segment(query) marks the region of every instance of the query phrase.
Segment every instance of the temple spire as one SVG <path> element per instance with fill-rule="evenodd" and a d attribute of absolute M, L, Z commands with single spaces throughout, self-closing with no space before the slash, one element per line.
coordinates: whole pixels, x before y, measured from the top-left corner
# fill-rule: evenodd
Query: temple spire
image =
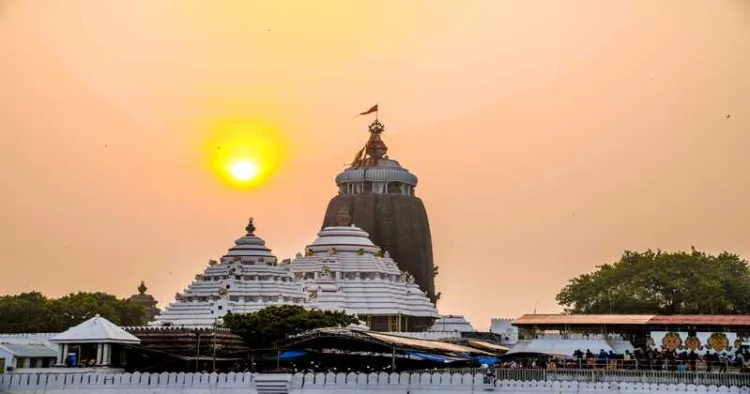
<path fill-rule="evenodd" d="M 147 287 L 145 285 L 144 281 L 141 281 L 141 282 L 137 289 L 139 293 L 139 294 L 143 295 L 147 291 Z"/>
<path fill-rule="evenodd" d="M 246 229 L 248 235 L 254 235 L 254 232 L 256 229 L 254 225 L 254 220 L 251 216 L 249 219 L 248 225 L 245 227 L 245 231 Z"/>

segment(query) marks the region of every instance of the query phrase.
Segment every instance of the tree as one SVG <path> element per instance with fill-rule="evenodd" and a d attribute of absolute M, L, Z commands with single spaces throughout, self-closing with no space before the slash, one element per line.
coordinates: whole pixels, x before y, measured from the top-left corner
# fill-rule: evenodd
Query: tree
<path fill-rule="evenodd" d="M 115 324 L 123 326 L 138 326 L 146 323 L 145 312 L 142 306 L 134 304 L 127 300 L 122 300 L 112 295 L 100 292 L 89 293 L 85 292 L 79 292 L 70 294 L 55 300 L 51 301 L 59 323 L 65 329 L 76 325 L 97 315 L 97 314 Z"/>
<path fill-rule="evenodd" d="M 4 296 L 0 297 L 0 333 L 39 332 L 57 332 L 57 326 L 51 314 L 51 310 L 49 300 L 42 294 L 38 292 L 30 292 L 16 295 Z"/>
<path fill-rule="evenodd" d="M 649 250 L 643 253 L 626 251 L 616 263 L 599 266 L 597 271 L 581 275 L 571 280 L 557 295 L 556 299 L 568 313 L 591 314 L 750 314 L 750 269 L 747 262 L 736 255 L 725 252 L 715 256 L 700 252 L 692 248 L 691 252 L 668 253 Z"/>
<path fill-rule="evenodd" d="M 141 325 L 147 323 L 143 307 L 101 292 L 91 293 L 80 292 L 75 294 L 71 294 L 58 299 L 50 299 L 37 292 L 31 292 L 14 295 L 0 297 L 0 333 L 9 333 L 62 332 L 91 318 L 98 314 L 116 324 L 125 326 L 132 325 Z"/>
<path fill-rule="evenodd" d="M 223 317 L 224 325 L 234 333 L 242 337 L 247 345 L 254 349 L 269 348 L 276 342 L 290 336 L 300 334 L 313 329 L 328 327 L 341 327 L 359 322 L 356 317 L 339 311 L 330 311 L 308 310 L 300 306 L 292 305 L 282 305 L 280 306 L 270 306 L 253 313 L 241 314 L 235 314 L 229 313 Z"/>

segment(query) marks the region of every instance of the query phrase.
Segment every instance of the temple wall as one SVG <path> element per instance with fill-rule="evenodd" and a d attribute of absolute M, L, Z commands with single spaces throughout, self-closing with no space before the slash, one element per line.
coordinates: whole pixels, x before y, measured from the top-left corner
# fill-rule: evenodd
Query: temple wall
<path fill-rule="evenodd" d="M 515 381 L 498 381 L 495 387 L 488 387 L 482 383 L 482 375 L 437 373 L 367 374 L 306 374 L 284 375 L 239 373 L 219 374 L 166 373 L 102 374 L 62 374 L 38 373 L 0 377 L 0 393 L 27 394 L 37 393 L 156 394 L 176 394 L 207 393 L 218 394 L 279 392 L 271 389 L 274 384 L 288 385 L 288 392 L 295 394 L 315 394 L 334 393 L 425 394 L 429 393 L 458 394 L 480 392 L 576 394 L 597 393 L 684 393 L 691 392 L 705 394 L 750 394 L 750 387 L 735 387 L 676 384 L 611 383 L 599 383 Z"/>

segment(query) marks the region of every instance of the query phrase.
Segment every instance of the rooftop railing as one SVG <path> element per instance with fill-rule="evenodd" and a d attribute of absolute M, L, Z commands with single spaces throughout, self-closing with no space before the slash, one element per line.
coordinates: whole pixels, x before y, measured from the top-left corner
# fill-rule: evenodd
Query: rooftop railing
<path fill-rule="evenodd" d="M 519 339 L 528 340 L 599 340 L 624 340 L 624 337 L 620 334 L 609 333 L 607 334 L 581 334 L 577 333 L 563 334 L 544 333 L 538 334 L 524 332 L 520 332 L 518 336 Z"/>
<path fill-rule="evenodd" d="M 515 369 L 495 368 L 493 374 L 498 381 L 568 381 L 595 383 L 628 383 L 705 385 L 748 387 L 750 388 L 750 373 L 730 372 L 725 373 L 696 371 L 677 372 L 672 371 L 634 370 L 563 369 Z M 477 368 L 449 368 L 433 370 L 419 371 L 423 372 L 459 374 L 483 374 L 485 369 Z"/>

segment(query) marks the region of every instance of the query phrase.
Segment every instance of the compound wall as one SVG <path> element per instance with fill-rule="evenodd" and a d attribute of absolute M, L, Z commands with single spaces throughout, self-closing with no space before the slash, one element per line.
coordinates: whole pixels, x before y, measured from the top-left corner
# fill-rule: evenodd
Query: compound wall
<path fill-rule="evenodd" d="M 379 373 L 365 374 L 259 374 L 243 373 L 213 374 L 171 373 L 151 374 L 145 373 L 121 374 L 88 373 L 76 374 L 31 373 L 0 377 L 0 393 L 27 394 L 87 393 L 96 394 L 237 394 L 242 393 L 261 394 L 286 390 L 293 394 L 356 393 L 401 394 L 426 394 L 430 393 L 457 394 L 484 392 L 567 394 L 608 393 L 656 394 L 671 393 L 728 394 L 750 394 L 749 387 L 680 384 L 606 383 L 598 383 L 546 381 L 540 382 L 497 381 L 494 385 L 484 385 L 481 375 L 436 373 L 410 374 L 406 373 L 398 374 Z"/>

